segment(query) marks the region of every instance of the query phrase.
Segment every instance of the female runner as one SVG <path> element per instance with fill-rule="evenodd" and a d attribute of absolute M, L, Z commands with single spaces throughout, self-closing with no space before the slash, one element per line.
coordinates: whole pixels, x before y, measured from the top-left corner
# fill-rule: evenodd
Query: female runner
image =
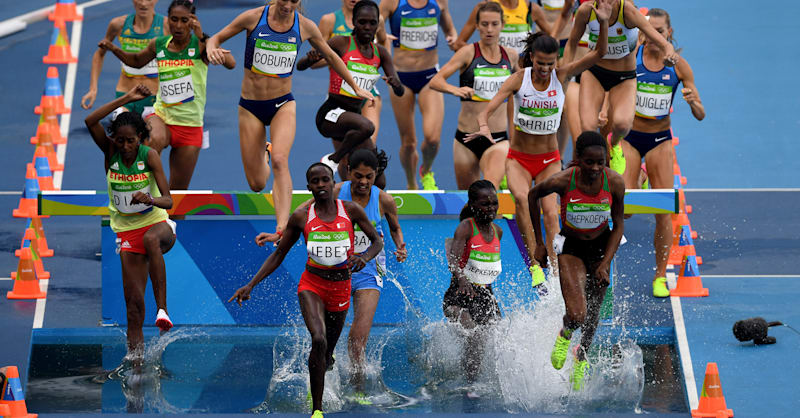
<path fill-rule="evenodd" d="M 172 147 L 169 158 L 170 166 L 170 190 L 185 190 L 189 186 L 202 144 L 203 136 L 203 120 L 206 98 L 207 76 L 207 56 L 204 42 L 195 35 L 195 30 L 200 32 L 193 2 L 189 0 L 173 0 L 168 9 L 168 19 L 171 35 L 161 37 L 151 40 L 146 49 L 136 54 L 124 51 L 106 39 L 100 41 L 99 48 L 111 51 L 125 64 L 135 68 L 142 67 L 154 59 L 158 62 L 159 89 L 154 107 L 155 113 L 146 117 L 150 130 L 150 145 L 159 153 L 168 146 Z M 231 54 L 226 54 L 224 64 L 226 68 L 231 69 L 235 67 L 235 61 Z"/>
<path fill-rule="evenodd" d="M 637 162 L 644 158 L 649 182 L 652 188 L 671 188 L 673 184 L 673 155 L 670 110 L 679 83 L 683 84 L 681 91 L 684 99 L 689 105 L 693 116 L 698 120 L 705 118 L 705 111 L 695 84 L 692 68 L 684 58 L 680 57 L 674 67 L 664 66 L 664 52 L 646 38 L 643 44 L 637 51 L 636 58 L 637 87 L 636 112 L 632 130 L 621 142 L 625 154 L 631 163 L 626 166 L 624 176 L 627 188 L 638 188 L 639 182 L 640 166 Z M 669 215 L 657 214 L 654 235 L 654 243 L 656 259 L 656 270 L 653 285 L 653 295 L 657 297 L 669 297 L 669 291 L 666 285 L 666 270 L 672 238 L 671 224 Z M 649 23 L 658 33 L 671 42 L 673 33 L 668 13 L 662 9 L 654 8 L 648 11 Z"/>
<path fill-rule="evenodd" d="M 254 277 L 244 286 L 238 289 L 228 301 L 242 302 L 249 299 L 252 289 L 279 266 L 291 248 L 302 234 L 305 240 L 309 258 L 298 285 L 298 299 L 303 317 L 312 339 L 311 351 L 308 362 L 312 400 L 313 418 L 322 417 L 322 399 L 326 369 L 333 361 L 333 353 L 343 327 L 350 303 L 351 273 L 359 271 L 383 249 L 383 241 L 361 207 L 356 203 L 336 199 L 333 194 L 334 184 L 332 170 L 322 163 L 313 163 L 305 173 L 315 203 L 298 208 L 290 217 L 283 236 L 274 252 L 270 254 Z M 362 254 L 354 254 L 354 228 L 357 224 L 371 243 Z"/>
<path fill-rule="evenodd" d="M 338 164 L 353 150 L 357 148 L 376 149 L 371 137 L 374 131 L 374 126 L 369 119 L 362 115 L 362 110 L 365 100 L 355 96 L 352 90 L 337 73 L 331 70 L 328 97 L 318 111 L 316 118 L 316 125 L 321 134 L 332 139 L 335 151 L 321 160 L 335 169 L 338 165 L 340 178 L 347 179 L 347 164 Z M 377 68 L 383 68 L 385 75 L 384 80 L 391 86 L 395 94 L 401 97 L 405 92 L 394 69 L 391 56 L 384 47 L 373 42 L 379 22 L 379 12 L 377 4 L 370 0 L 362 0 L 356 4 L 353 10 L 354 29 L 351 35 L 331 38 L 327 43 L 345 62 L 352 77 L 364 90 L 373 90 L 376 83 L 381 77 Z M 314 63 L 319 61 L 323 58 L 315 49 L 297 62 L 297 71 L 303 71 Z M 376 180 L 379 187 L 385 187 L 385 179 L 381 169 Z"/>
<path fill-rule="evenodd" d="M 438 71 L 438 54 L 436 49 L 438 41 L 438 26 L 442 27 L 449 45 L 456 39 L 457 34 L 447 7 L 447 0 L 381 0 L 380 5 L 381 16 L 389 22 L 392 34 L 396 39 L 392 41 L 394 48 L 394 60 L 401 83 L 409 89 L 411 94 L 398 95 L 390 94 L 391 101 L 401 140 L 400 159 L 406 175 L 407 186 L 408 190 L 417 190 L 418 186 L 416 178 L 419 156 L 416 149 L 417 141 L 414 118 L 414 104 L 417 97 L 423 121 L 422 163 L 418 168 L 424 190 L 437 190 L 434 175 L 431 169 L 439 147 L 444 113 L 444 102 L 442 94 L 429 88 L 428 83 Z"/>
<path fill-rule="evenodd" d="M 328 45 L 316 25 L 297 11 L 300 0 L 272 0 L 266 5 L 245 11 L 208 40 L 208 54 L 211 64 L 222 64 L 229 51 L 221 48 L 221 44 L 242 31 L 247 33 L 245 49 L 244 71 L 238 115 L 241 154 L 246 178 L 251 190 L 258 192 L 266 186 L 271 163 L 274 170 L 273 198 L 276 211 L 277 229 L 274 240 L 279 239 L 291 213 L 292 182 L 288 164 L 288 158 L 294 140 L 296 125 L 296 105 L 291 91 L 293 70 L 298 50 L 302 41 L 307 40 L 323 55 L 332 67 L 353 89 L 355 96 L 372 100 L 371 94 L 357 86 L 343 62 Z M 270 126 L 271 145 L 265 143 L 265 126 Z"/>
<path fill-rule="evenodd" d="M 636 44 L 639 30 L 653 43 L 664 52 L 664 63 L 671 66 L 678 62 L 678 57 L 672 45 L 652 27 L 631 1 L 619 0 L 612 0 L 612 14 L 615 18 L 613 24 L 609 21 L 607 48 L 601 49 L 605 53 L 603 59 L 581 76 L 580 98 L 579 105 L 582 131 L 597 129 L 596 122 L 602 107 L 605 93 L 608 92 L 609 111 L 607 116 L 611 124 L 611 167 L 620 174 L 625 171 L 625 158 L 619 141 L 627 135 L 633 123 L 636 91 L 636 60 L 632 52 Z M 588 29 L 589 34 L 588 45 L 589 49 L 598 49 L 597 44 L 599 40 L 599 23 L 594 10 L 594 3 L 587 2 L 578 7 L 568 42 L 570 55 L 575 51 L 579 40 Z M 572 56 L 566 56 L 566 62 L 572 61 Z"/>
<path fill-rule="evenodd" d="M 515 109 L 514 120 L 515 128 L 512 134 L 506 165 L 509 188 L 515 199 L 516 219 L 531 261 L 532 285 L 537 286 L 545 282 L 542 267 L 533 256 L 537 237 L 531 237 L 532 227 L 529 223 L 528 191 L 533 181 L 537 184 L 560 170 L 560 157 L 556 135 L 560 123 L 564 100 L 562 84 L 567 78 L 588 68 L 601 59 L 600 54 L 596 52 L 588 54 L 581 59 L 556 68 L 559 45 L 553 37 L 540 32 L 530 36 L 522 59 L 525 63 L 524 71 L 519 71 L 510 76 L 484 110 L 478 115 L 479 131 L 469 137 L 481 136 L 492 138 L 487 119 L 505 100 L 513 95 Z M 548 196 L 542 202 L 551 266 L 555 267 L 555 255 L 552 251 L 552 240 L 559 230 L 557 201 L 555 196 Z M 605 34 L 610 13 L 610 0 L 601 0 L 597 9 L 601 33 Z M 604 46 L 604 37 L 598 41 Z"/>
<path fill-rule="evenodd" d="M 117 235 L 118 251 L 121 261 L 123 287 L 127 312 L 127 338 L 128 358 L 136 362 L 142 362 L 144 343 L 142 328 L 145 314 L 144 296 L 149 273 L 158 310 L 156 324 L 163 331 L 169 330 L 173 325 L 167 313 L 166 298 L 166 272 L 163 254 L 169 251 L 175 243 L 175 223 L 169 220 L 166 210 L 172 207 L 170 190 L 163 171 L 160 157 L 156 151 L 142 144 L 148 138 L 148 127 L 139 114 L 132 112 L 122 112 L 111 124 L 107 135 L 100 121 L 119 107 L 144 99 L 153 95 L 145 85 L 138 85 L 128 93 L 102 106 L 86 117 L 85 122 L 94 141 L 104 154 L 109 198 L 110 226 Z"/>
<path fill-rule="evenodd" d="M 116 17 L 110 21 L 106 33 L 105 39 L 111 42 L 117 37 L 121 47 L 124 51 L 133 53 L 140 52 L 148 47 L 150 40 L 168 34 L 168 26 L 166 17 L 155 12 L 154 8 L 158 0 L 133 0 L 134 13 Z M 143 84 L 151 91 L 157 91 L 158 85 L 158 72 L 155 60 L 151 60 L 145 67 L 141 68 L 130 67 L 122 63 L 120 76 L 116 86 L 116 97 L 120 97 L 132 89 L 138 84 Z M 97 88 L 99 76 L 102 70 L 106 49 L 98 48 L 93 55 L 89 91 L 81 98 L 81 106 L 85 109 L 91 109 L 97 96 Z M 142 114 L 145 108 L 154 106 L 156 96 L 150 96 L 139 101 L 127 104 L 124 109 Z"/>
<path fill-rule="evenodd" d="M 503 10 L 498 3 L 484 2 L 479 4 L 476 16 L 480 41 L 459 49 L 441 71 L 434 76 L 430 83 L 432 89 L 457 96 L 462 100 L 453 147 L 454 167 L 458 188 L 464 190 L 480 178 L 480 172 L 498 188 L 505 173 L 505 161 L 508 150 L 508 136 L 506 132 L 508 123 L 506 107 L 502 106 L 498 111 L 492 114 L 488 122 L 492 138 L 480 137 L 466 141 L 468 133 L 479 131 L 476 118 L 498 91 L 503 83 L 517 68 L 518 56 L 513 49 L 503 47 L 498 43 L 503 26 Z M 448 84 L 446 80 L 457 70 L 460 71 L 459 87 Z"/>
<path fill-rule="evenodd" d="M 551 356 L 551 362 L 555 369 L 563 368 L 573 331 L 582 328 L 581 342 L 577 349 L 570 380 L 575 391 L 581 390 L 587 365 L 586 354 L 590 348 L 599 319 L 600 308 L 610 281 L 609 274 L 610 264 L 619 246 L 624 230 L 623 222 L 625 185 L 622 177 L 606 166 L 607 145 L 605 139 L 596 131 L 588 131 L 581 134 L 576 142 L 576 160 L 567 169 L 556 174 L 533 187 L 528 195 L 532 223 L 537 237 L 536 258 L 543 263 L 547 256 L 541 236 L 539 199 L 550 194 L 558 194 L 561 199 L 561 219 L 563 226 L 557 246 L 561 287 L 566 309 L 563 319 L 563 326 L 557 337 Z M 613 230 L 609 221 L 613 221 Z"/>

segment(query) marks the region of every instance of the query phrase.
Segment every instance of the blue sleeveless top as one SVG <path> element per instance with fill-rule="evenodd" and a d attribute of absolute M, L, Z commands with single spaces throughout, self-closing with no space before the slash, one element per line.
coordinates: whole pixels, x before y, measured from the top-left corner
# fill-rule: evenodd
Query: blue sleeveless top
<path fill-rule="evenodd" d="M 654 72 L 646 68 L 643 61 L 643 50 L 644 46 L 640 46 L 636 56 L 637 64 L 636 71 L 637 75 L 636 116 L 648 119 L 662 119 L 669 116 L 672 102 L 680 80 L 673 67 L 664 65 L 660 71 Z"/>
<path fill-rule="evenodd" d="M 438 39 L 438 26 L 441 13 L 438 3 L 434 0 L 429 0 L 425 6 L 419 9 L 415 8 L 408 4 L 408 0 L 400 0 L 397 8 L 392 14 L 390 20 L 390 25 L 391 33 L 398 39 L 393 41 L 393 46 L 408 50 L 432 50 L 437 47 Z"/>
<path fill-rule="evenodd" d="M 379 235 L 383 236 L 379 199 L 381 190 L 376 186 L 373 185 L 370 191 L 370 199 L 367 205 L 364 209 L 368 219 L 375 227 Z M 363 269 L 358 272 L 353 273 L 353 276 L 363 275 L 372 276 L 378 275 L 383 276 L 386 270 L 385 265 L 385 251 L 382 249 L 380 253 L 368 263 Z M 355 234 L 354 243 L 354 253 L 359 254 L 364 253 L 371 243 L 359 226 L 354 223 L 353 225 Z M 352 201 L 351 186 L 351 181 L 343 182 L 339 192 L 338 198 L 342 200 Z"/>
<path fill-rule="evenodd" d="M 256 27 L 247 34 L 245 50 L 244 67 L 255 73 L 267 76 L 284 78 L 292 75 L 299 47 L 302 41 L 299 24 L 299 14 L 295 10 L 293 26 L 287 32 L 277 32 L 269 27 L 268 18 L 269 5 L 267 4 Z"/>

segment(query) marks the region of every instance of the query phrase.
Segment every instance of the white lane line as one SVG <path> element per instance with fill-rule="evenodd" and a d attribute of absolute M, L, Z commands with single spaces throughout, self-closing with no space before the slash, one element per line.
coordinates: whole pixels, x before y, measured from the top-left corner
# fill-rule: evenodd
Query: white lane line
<path fill-rule="evenodd" d="M 683 192 L 800 192 L 800 188 L 685 188 Z"/>
<path fill-rule="evenodd" d="M 687 396 L 689 403 L 690 409 L 696 409 L 699 402 L 697 392 L 695 379 L 688 341 L 681 304 L 680 298 L 671 296 L 670 300 L 673 313 L 674 323 L 680 359 L 684 377 Z M 670 288 L 674 288 L 676 283 L 676 277 L 673 271 L 667 271 L 667 278 Z"/>
<path fill-rule="evenodd" d="M 0 191 L 0 195 L 20 195 L 23 193 L 20 191 Z"/>
<path fill-rule="evenodd" d="M 763 278 L 767 279 L 782 278 L 800 278 L 800 275 L 767 275 L 763 274 L 747 275 L 723 275 L 725 274 L 718 275 L 714 275 L 702 274 L 702 278 Z"/>
<path fill-rule="evenodd" d="M 13 280 L 9 277 L 2 277 L 4 278 L 0 278 L 0 281 L 8 281 Z"/>

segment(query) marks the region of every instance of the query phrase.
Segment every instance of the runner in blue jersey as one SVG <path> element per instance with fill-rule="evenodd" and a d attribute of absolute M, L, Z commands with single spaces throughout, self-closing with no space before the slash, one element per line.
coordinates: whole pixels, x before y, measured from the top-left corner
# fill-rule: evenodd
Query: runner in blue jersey
<path fill-rule="evenodd" d="M 407 189 L 418 189 L 417 176 L 419 172 L 424 190 L 437 190 L 433 172 L 431 170 L 440 145 L 441 131 L 444 115 L 444 101 L 442 93 L 431 89 L 427 84 L 438 71 L 438 27 L 441 26 L 445 33 L 448 45 L 455 41 L 457 34 L 448 10 L 447 0 L 381 0 L 380 5 L 381 16 L 389 23 L 392 35 L 396 38 L 392 43 L 394 50 L 394 64 L 401 82 L 410 90 L 401 96 L 390 95 L 391 102 L 401 139 L 400 160 L 406 175 Z M 422 162 L 420 166 L 414 118 L 414 104 L 418 100 L 423 122 Z"/>
<path fill-rule="evenodd" d="M 245 174 L 248 184 L 253 191 L 261 191 L 266 185 L 270 172 L 270 162 L 274 171 L 273 194 L 277 220 L 277 230 L 271 239 L 279 240 L 291 214 L 292 181 L 287 161 L 294 141 L 296 126 L 296 105 L 291 91 L 293 70 L 301 42 L 307 40 L 323 55 L 332 67 L 354 90 L 356 96 L 370 100 L 374 97 L 370 93 L 357 86 L 341 58 L 330 48 L 314 22 L 303 16 L 298 11 L 300 0 L 273 0 L 266 5 L 245 11 L 207 41 L 207 51 L 211 64 L 222 64 L 226 50 L 219 47 L 222 43 L 244 30 L 247 34 L 245 48 L 244 73 L 238 111 L 240 145 Z M 265 126 L 270 126 L 271 154 L 267 150 Z"/>
<path fill-rule="evenodd" d="M 684 58 L 680 57 L 674 67 L 663 64 L 664 53 L 652 42 L 646 38 L 643 45 L 638 48 L 636 55 L 637 65 L 636 69 L 637 81 L 636 114 L 631 131 L 621 142 L 626 159 L 631 163 L 626 165 L 624 176 L 627 188 L 639 188 L 640 160 L 644 158 L 649 182 L 652 188 L 671 188 L 673 184 L 673 166 L 674 160 L 670 114 L 675 94 L 678 90 L 678 84 L 683 84 L 681 92 L 693 115 L 698 120 L 705 118 L 705 111 L 695 85 L 693 70 Z M 652 288 L 654 297 L 669 297 L 669 291 L 666 285 L 666 270 L 672 239 L 671 223 L 669 215 L 657 213 L 654 235 L 654 243 L 656 259 L 656 270 Z M 669 14 L 662 9 L 654 8 L 648 11 L 650 25 L 671 43 L 673 35 Z"/>

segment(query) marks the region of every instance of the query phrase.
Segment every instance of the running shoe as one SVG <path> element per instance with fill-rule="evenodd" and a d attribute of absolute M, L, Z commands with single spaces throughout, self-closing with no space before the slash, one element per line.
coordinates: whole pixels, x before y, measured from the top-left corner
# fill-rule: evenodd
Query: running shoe
<path fill-rule="evenodd" d="M 324 418 L 323 412 L 320 410 L 315 410 L 311 416 L 311 418 Z"/>
<path fill-rule="evenodd" d="M 158 328 L 162 331 L 167 331 L 169 330 L 174 326 L 168 315 L 163 309 L 159 309 L 157 314 L 157 318 L 155 323 Z"/>
<path fill-rule="evenodd" d="M 271 142 L 267 142 L 266 145 L 266 151 L 268 159 L 268 163 L 271 163 L 271 155 L 272 147 Z"/>
<path fill-rule="evenodd" d="M 338 163 L 337 163 L 330 159 L 330 158 L 333 154 L 333 152 L 322 157 L 320 161 L 322 163 L 329 167 L 333 172 L 335 174 L 337 171 L 338 167 Z"/>
<path fill-rule="evenodd" d="M 668 288 L 666 283 L 667 279 L 664 277 L 657 277 L 652 283 L 653 296 L 660 298 L 665 298 L 670 296 L 670 292 Z"/>
<path fill-rule="evenodd" d="M 499 186 L 500 188 L 500 190 L 508 190 L 508 187 L 507 176 L 504 175 L 504 176 L 501 181 Z"/>
<path fill-rule="evenodd" d="M 354 402 L 358 403 L 360 405 L 365 406 L 372 405 L 372 403 L 368 398 L 366 394 L 366 393 L 358 391 L 354 393 L 352 398 Z"/>
<path fill-rule="evenodd" d="M 553 350 L 551 353 L 551 363 L 555 369 L 560 370 L 563 366 L 565 362 L 570 344 L 570 340 L 563 337 L 559 330 L 554 346 Z"/>
<path fill-rule="evenodd" d="M 580 391 L 583 387 L 584 379 L 586 370 L 588 367 L 588 362 L 585 360 L 581 361 L 576 359 L 574 365 L 573 371 L 571 375 L 570 380 L 572 384 L 572 389 L 575 391 Z"/>
<path fill-rule="evenodd" d="M 421 181 L 423 186 L 423 190 L 433 191 L 435 190 L 439 190 L 436 185 L 436 182 L 434 177 L 434 173 L 431 171 L 421 176 Z"/>
<path fill-rule="evenodd" d="M 536 287 L 544 284 L 545 280 L 545 275 L 542 268 L 538 264 L 534 264 L 529 267 L 529 271 L 530 271 L 532 279 L 532 287 Z"/>
<path fill-rule="evenodd" d="M 624 172 L 626 167 L 626 162 L 621 145 L 617 144 L 611 148 L 611 155 L 610 168 L 612 169 L 621 175 L 625 173 Z"/>
<path fill-rule="evenodd" d="M 383 174 L 388 165 L 389 157 L 384 150 L 379 150 L 378 151 L 376 147 L 376 153 L 378 161 L 378 166 L 376 172 L 376 178 Z"/>
<path fill-rule="evenodd" d="M 313 404 L 313 398 L 310 389 L 309 389 L 307 393 L 306 402 L 306 406 L 310 409 L 312 408 Z"/>

